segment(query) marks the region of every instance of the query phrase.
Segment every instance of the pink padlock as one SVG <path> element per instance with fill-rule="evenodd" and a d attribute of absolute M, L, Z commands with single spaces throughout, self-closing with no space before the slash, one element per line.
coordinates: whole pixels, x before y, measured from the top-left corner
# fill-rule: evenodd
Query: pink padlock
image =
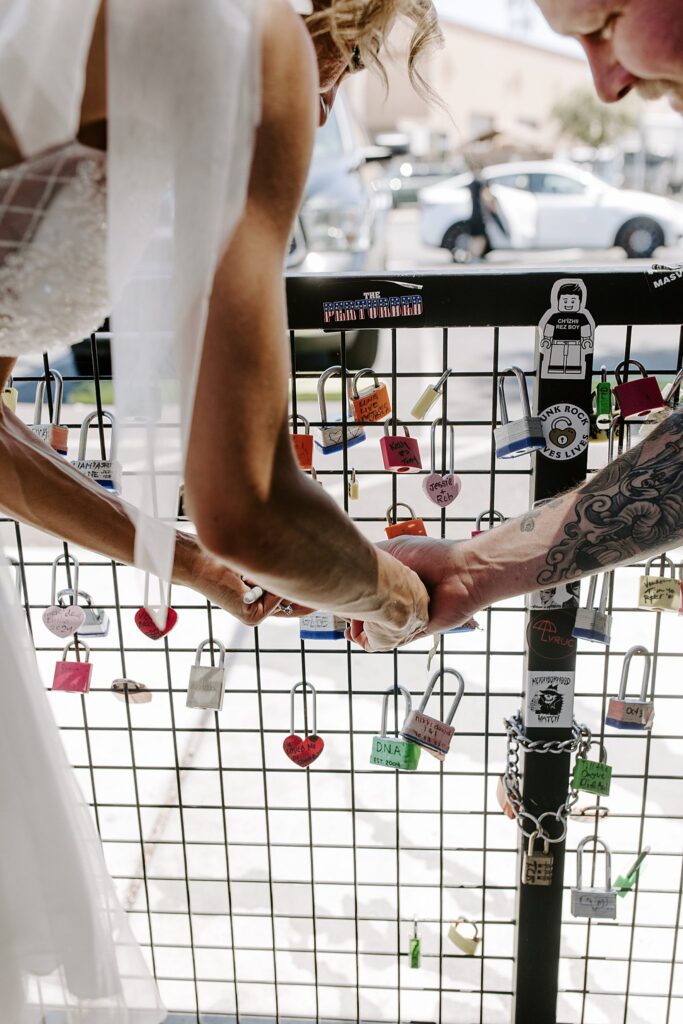
<path fill-rule="evenodd" d="M 61 661 L 57 662 L 54 672 L 52 689 L 68 692 L 76 692 L 85 693 L 89 692 L 92 672 L 92 666 L 89 661 L 90 651 L 88 645 L 82 642 L 78 643 L 72 641 L 64 649 Z M 78 659 L 79 653 L 79 648 L 83 647 L 85 651 L 85 661 L 70 662 L 66 660 L 68 652 L 74 646 Z"/>
<path fill-rule="evenodd" d="M 411 438 L 407 427 L 401 423 L 396 426 L 402 426 L 405 432 L 405 437 L 389 433 L 389 424 L 385 422 L 384 429 L 385 436 L 380 439 L 380 445 L 385 469 L 392 472 L 401 473 L 413 473 L 422 470 L 422 463 L 417 439 Z"/>
<path fill-rule="evenodd" d="M 643 364 L 636 360 L 626 360 L 619 363 L 615 370 L 615 377 L 617 382 L 613 389 L 614 394 L 618 400 L 621 416 L 625 418 L 661 408 L 666 405 L 656 378 L 648 376 Z M 641 373 L 641 377 L 630 381 L 622 382 L 620 370 L 626 371 L 629 365 L 635 365 Z"/>

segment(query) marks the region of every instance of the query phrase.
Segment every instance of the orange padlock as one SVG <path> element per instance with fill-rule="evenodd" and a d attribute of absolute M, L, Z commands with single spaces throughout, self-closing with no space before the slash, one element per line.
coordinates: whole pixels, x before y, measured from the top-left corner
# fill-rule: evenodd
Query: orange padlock
<path fill-rule="evenodd" d="M 427 536 L 425 525 L 421 518 L 416 518 L 414 513 L 410 506 L 405 503 L 400 502 L 389 507 L 386 514 L 386 520 L 388 524 L 385 528 L 387 538 L 392 539 L 398 536 L 406 535 L 419 536 Z M 411 518 L 407 520 L 399 522 L 397 518 L 396 510 L 400 507 L 407 509 Z"/>
<path fill-rule="evenodd" d="M 310 423 L 303 415 L 289 416 L 289 423 L 293 428 L 293 432 L 290 432 L 290 437 L 298 463 L 301 469 L 305 471 L 311 470 L 313 465 L 313 437 L 310 432 Z M 299 423 L 303 424 L 305 433 L 298 433 L 296 429 Z"/>
<path fill-rule="evenodd" d="M 371 368 L 363 368 L 354 375 L 351 386 L 351 402 L 354 412 L 355 420 L 359 422 L 378 422 L 383 420 L 391 414 L 391 405 L 386 384 L 382 383 Z M 365 377 L 373 377 L 373 385 L 361 393 L 359 389 L 359 381 Z"/>

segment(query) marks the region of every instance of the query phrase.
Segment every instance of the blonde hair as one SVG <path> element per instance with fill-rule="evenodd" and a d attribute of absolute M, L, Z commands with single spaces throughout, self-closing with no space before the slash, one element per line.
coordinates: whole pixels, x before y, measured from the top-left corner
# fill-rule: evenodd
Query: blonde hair
<path fill-rule="evenodd" d="M 388 83 L 387 73 L 377 50 L 383 45 L 397 18 L 401 18 L 413 24 L 413 29 L 408 50 L 408 72 L 413 88 L 425 99 L 434 100 L 436 95 L 417 69 L 417 61 L 430 47 L 443 45 L 443 37 L 432 0 L 317 0 L 315 13 L 307 18 L 307 25 L 312 36 L 327 35 L 341 53 L 350 53 L 356 47 L 365 66 L 378 72 L 386 87 Z"/>

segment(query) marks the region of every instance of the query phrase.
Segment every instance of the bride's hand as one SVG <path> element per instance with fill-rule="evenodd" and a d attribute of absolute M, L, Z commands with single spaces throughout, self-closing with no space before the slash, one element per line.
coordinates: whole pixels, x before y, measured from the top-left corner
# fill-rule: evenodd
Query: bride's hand
<path fill-rule="evenodd" d="M 248 626 L 257 626 L 270 616 L 297 617 L 309 614 L 312 610 L 282 599 L 278 596 L 266 592 L 252 604 L 245 604 L 243 598 L 252 588 L 253 584 L 244 581 L 241 576 L 207 553 L 202 551 L 197 557 L 197 569 L 191 585 L 214 604 L 222 608 Z"/>

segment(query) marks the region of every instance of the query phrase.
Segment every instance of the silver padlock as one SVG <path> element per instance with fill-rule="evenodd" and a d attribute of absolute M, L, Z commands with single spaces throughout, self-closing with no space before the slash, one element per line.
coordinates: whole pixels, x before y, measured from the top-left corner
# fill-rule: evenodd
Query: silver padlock
<path fill-rule="evenodd" d="M 334 376 L 338 376 L 343 379 L 342 367 L 337 365 L 329 368 L 320 376 L 317 387 L 318 400 L 321 418 L 321 426 L 319 430 L 319 436 L 315 442 L 324 454 L 332 454 L 354 446 L 366 440 L 366 435 L 363 427 L 353 423 L 351 411 L 347 400 L 348 417 L 345 426 L 342 420 L 328 422 L 328 416 L 325 389 L 328 380 Z"/>
<path fill-rule="evenodd" d="M 494 433 L 496 456 L 501 459 L 521 456 L 544 448 L 546 444 L 540 417 L 532 416 L 526 381 L 523 372 L 519 367 L 513 366 L 500 372 L 498 379 L 498 395 L 501 425 L 495 428 Z M 523 414 L 521 418 L 510 422 L 504 388 L 507 374 L 513 374 L 517 379 Z"/>
<path fill-rule="evenodd" d="M 50 370 L 48 376 L 55 381 L 51 423 L 42 424 L 42 411 L 46 390 L 46 380 L 42 379 L 38 382 L 34 407 L 34 421 L 30 428 L 34 435 L 51 447 L 61 455 L 66 456 L 68 452 L 68 427 L 60 423 L 63 395 L 63 377 L 57 370 Z"/>
<path fill-rule="evenodd" d="M 109 632 L 110 620 L 105 610 L 93 607 L 91 597 L 87 592 L 66 588 L 59 591 L 57 595 L 58 606 L 63 606 L 62 597 L 71 596 L 75 598 L 74 603 L 81 607 L 85 617 L 78 629 L 79 636 L 107 636 Z M 82 598 L 86 602 L 82 605 L 78 598 Z"/>
<path fill-rule="evenodd" d="M 587 836 L 578 843 L 576 854 L 577 858 L 577 885 L 571 889 L 571 912 L 574 917 L 581 918 L 616 919 L 617 913 L 617 891 L 611 886 L 611 852 L 605 841 L 595 836 Z M 582 861 L 584 848 L 590 843 L 602 846 L 605 854 L 605 888 L 591 887 L 584 888 L 582 884 Z"/>
<path fill-rule="evenodd" d="M 186 702 L 186 706 L 190 708 L 219 711 L 222 709 L 225 689 L 225 663 L 226 653 L 224 645 L 218 640 L 207 639 L 198 645 L 196 652 L 195 662 L 191 669 Z M 201 657 L 203 652 L 207 647 L 212 648 L 217 647 L 219 652 L 218 666 L 201 666 Z"/>
<path fill-rule="evenodd" d="M 645 566 L 645 574 L 640 578 L 638 607 L 644 609 L 657 612 L 670 611 L 677 613 L 681 611 L 681 583 L 676 577 L 676 570 L 674 562 L 664 554 L 649 559 Z M 651 575 L 651 570 L 655 562 L 660 562 L 660 575 Z M 664 576 L 665 567 L 669 568 L 670 576 Z"/>
<path fill-rule="evenodd" d="M 488 529 L 493 529 L 498 524 L 502 524 L 506 521 L 502 513 L 494 509 L 487 509 L 478 515 L 475 522 L 475 529 L 471 531 L 471 536 L 474 537 L 484 532 L 482 528 L 484 520 L 488 520 Z"/>
<path fill-rule="evenodd" d="M 42 620 L 48 630 L 62 639 L 73 635 L 79 631 L 85 619 L 85 614 L 83 609 L 79 607 L 76 600 L 78 592 L 79 568 L 78 560 L 75 556 L 63 554 L 54 559 L 52 566 L 51 589 L 51 604 L 43 611 Z M 73 603 L 65 606 L 61 600 L 57 602 L 57 569 L 63 561 L 67 572 L 68 582 L 68 565 L 73 564 L 73 573 L 72 588 L 62 592 L 72 595 Z"/>
<path fill-rule="evenodd" d="M 346 621 L 340 618 L 331 612 L 317 611 L 300 618 L 300 638 L 311 640 L 335 640 L 344 639 L 346 625 Z"/>
<path fill-rule="evenodd" d="M 627 650 L 624 659 L 620 682 L 618 698 L 610 698 L 605 723 L 613 727 L 622 730 L 643 731 L 651 728 L 654 716 L 654 706 L 653 701 L 647 699 L 651 660 L 650 654 L 645 647 L 638 645 Z M 639 698 L 626 698 L 626 691 L 630 664 L 633 656 L 644 656 L 644 664 L 642 682 Z"/>
<path fill-rule="evenodd" d="M 422 747 L 442 762 L 448 752 L 455 729 L 451 724 L 464 692 L 464 681 L 462 675 L 456 670 L 447 668 L 435 672 L 429 682 L 417 710 L 411 710 L 407 716 L 400 733 L 401 737 Z M 424 712 L 437 680 L 441 679 L 446 675 L 453 675 L 458 681 L 458 690 L 444 722 L 427 715 Z"/>
<path fill-rule="evenodd" d="M 97 411 L 93 411 L 84 418 L 81 425 L 79 440 L 78 459 L 71 462 L 73 466 L 88 477 L 115 494 L 119 494 L 121 489 L 121 466 L 116 460 L 116 425 L 114 415 L 108 411 L 102 411 L 102 419 L 108 419 L 111 425 L 110 454 L 110 459 L 86 459 L 89 424 L 98 417 Z"/>
<path fill-rule="evenodd" d="M 599 606 L 595 608 L 595 600 L 598 575 L 591 576 L 589 583 L 586 606 L 579 607 L 576 612 L 575 624 L 572 633 L 574 637 L 608 645 L 611 638 L 612 617 L 607 611 L 607 606 L 611 573 L 604 573 L 602 579 Z"/>
<path fill-rule="evenodd" d="M 536 839 L 541 835 L 538 830 L 531 832 L 528 838 L 527 849 L 523 855 L 522 875 L 521 880 L 523 884 L 535 886 L 548 886 L 552 885 L 553 867 L 553 856 L 551 852 L 547 836 L 543 835 L 543 852 L 536 852 L 534 848 Z"/>

